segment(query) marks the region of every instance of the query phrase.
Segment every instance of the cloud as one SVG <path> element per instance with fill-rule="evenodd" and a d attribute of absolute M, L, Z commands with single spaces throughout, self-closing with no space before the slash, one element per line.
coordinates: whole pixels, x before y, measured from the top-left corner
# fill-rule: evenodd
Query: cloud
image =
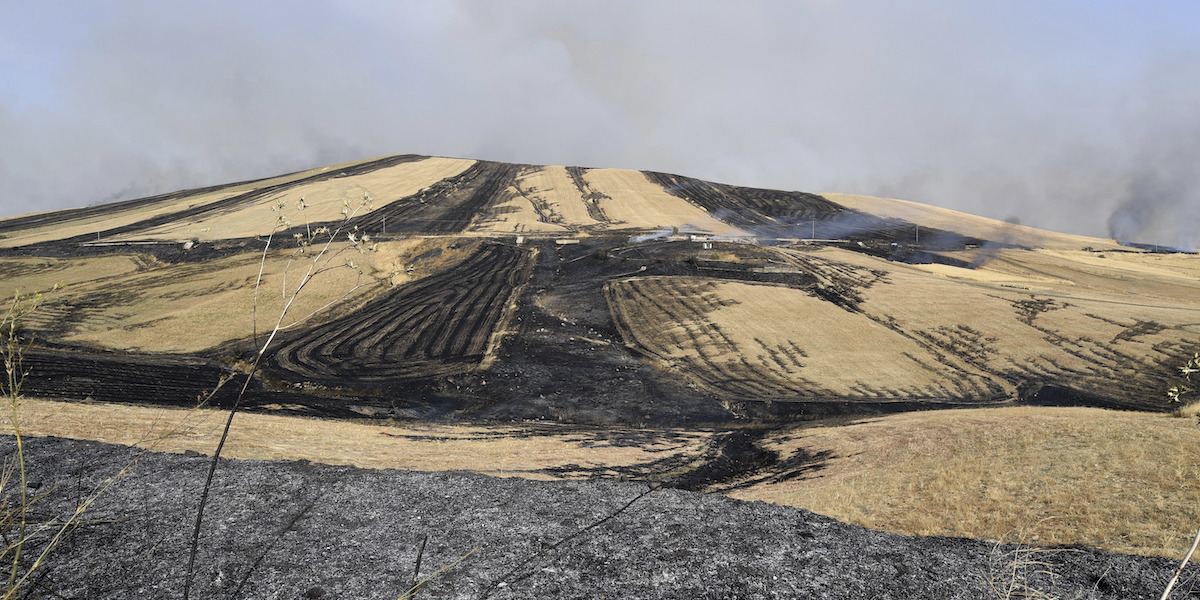
<path fill-rule="evenodd" d="M 80 1 L 32 4 L 0 26 L 0 72 L 14 87 L 0 92 L 0 210 L 6 214 L 73 206 L 259 176 L 375 155 L 410 152 L 524 162 L 661 170 L 748 186 L 888 195 L 1064 231 L 1107 236 L 1110 215 L 1146 207 L 1178 218 L 1135 218 L 1131 238 L 1177 238 L 1200 214 L 1190 162 L 1200 125 L 1200 52 L 1189 25 L 1200 17 L 1190 5 L 941 1 L 888 2 L 540 1 L 213 2 L 180 4 L 127 0 L 98 6 Z"/>

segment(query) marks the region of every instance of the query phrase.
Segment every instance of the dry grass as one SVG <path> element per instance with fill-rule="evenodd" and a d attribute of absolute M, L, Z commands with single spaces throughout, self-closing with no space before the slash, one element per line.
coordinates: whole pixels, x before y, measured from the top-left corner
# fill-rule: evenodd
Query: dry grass
<path fill-rule="evenodd" d="M 833 395 L 865 399 L 1014 397 L 1017 391 L 1012 381 L 1050 376 L 1068 377 L 1098 388 L 1167 374 L 1171 348 L 1191 346 L 1200 327 L 1200 278 L 1191 280 L 1172 274 L 1173 265 L 1148 267 L 1146 277 L 1136 278 L 1126 273 L 1149 255 L 1127 255 L 1117 271 L 1089 253 L 1013 252 L 980 270 L 944 266 L 906 265 L 840 249 L 827 248 L 813 251 L 783 250 L 778 254 L 817 277 L 824 288 L 862 298 L 855 312 L 796 288 L 695 278 L 635 278 L 609 283 L 610 307 L 625 337 L 658 358 L 660 364 L 705 385 L 762 398 Z M 1150 389 L 1141 402 L 1158 401 L 1159 393 Z"/>
<path fill-rule="evenodd" d="M 269 234 L 276 224 L 276 214 L 269 209 L 280 200 L 287 206 L 286 215 L 294 225 L 340 220 L 344 202 L 349 202 L 353 211 L 365 193 L 373 196 L 375 209 L 410 195 L 443 179 L 459 174 L 475 163 L 471 160 L 440 158 L 429 158 L 420 161 L 403 163 L 360 175 L 335 178 L 290 188 L 234 210 L 218 214 L 174 222 L 166 225 L 112 238 L 116 241 L 155 240 L 205 240 L 252 237 Z M 302 214 L 293 209 L 302 196 L 309 207 Z"/>
<path fill-rule="evenodd" d="M 37 290 L 48 290 L 58 283 L 68 288 L 84 283 L 109 280 L 131 274 L 145 264 L 143 260 L 134 256 L 104 256 L 98 257 L 60 259 L 44 257 L 13 257 L 0 260 L 0 278 L 3 282 L 3 287 L 0 291 L 7 295 L 18 288 L 28 293 Z"/>
<path fill-rule="evenodd" d="M 1185 404 L 1171 414 L 1174 416 L 1181 418 L 1195 418 L 1200 419 L 1200 401 L 1192 401 L 1191 403 Z"/>
<path fill-rule="evenodd" d="M 605 443 L 606 434 L 622 431 L 618 427 L 592 432 L 576 427 L 543 425 L 535 431 L 521 426 L 407 425 L 365 424 L 241 412 L 237 415 L 222 457 L 273 460 L 300 460 L 374 468 L 393 468 L 427 471 L 468 470 L 492 475 L 547 479 L 557 478 L 541 469 L 574 465 L 613 467 L 654 461 L 674 453 L 696 454 L 710 433 L 669 430 L 633 430 L 658 442 L 637 446 Z M 214 409 L 177 409 L 98 403 L 78 403 L 26 398 L 22 400 L 22 430 L 31 436 L 51 435 L 146 447 L 159 451 L 179 453 L 189 451 L 211 454 L 218 442 L 227 412 Z"/>
<path fill-rule="evenodd" d="M 198 264 L 158 265 L 116 280 L 106 280 L 95 286 L 78 285 L 54 303 L 65 306 L 77 305 L 84 296 L 98 295 L 106 300 L 87 313 L 68 335 L 62 337 L 63 341 L 88 343 L 115 349 L 152 352 L 195 352 L 235 339 L 251 337 L 253 326 L 252 317 L 246 309 L 254 304 L 254 284 L 258 274 L 261 254 L 249 253 Z M 315 279 L 293 306 L 291 317 L 299 318 L 339 298 L 357 282 L 357 274 L 349 269 L 338 269 Z M 277 316 L 283 305 L 283 273 L 290 252 L 281 250 L 269 254 L 259 301 L 260 331 L 273 325 L 272 316 Z M 304 265 L 292 268 L 290 287 L 300 280 Z"/>
<path fill-rule="evenodd" d="M 317 174 L 324 171 L 354 165 L 364 161 L 354 161 L 281 176 L 228 188 L 220 191 L 186 196 L 134 209 L 109 211 L 101 216 L 62 220 L 52 225 L 24 230 L 10 234 L 4 239 L 0 239 L 0 247 L 13 247 L 83 235 L 132 224 L 142 220 L 214 202 L 258 188 L 285 183 Z"/>
<path fill-rule="evenodd" d="M 855 524 L 904 534 L 962 536 L 1043 544 L 1083 544 L 1122 552 L 1178 558 L 1187 549 L 1188 535 L 1200 522 L 1200 434 L 1195 421 L 1151 414 L 1105 411 L 1100 409 L 1011 407 L 902 414 L 836 427 L 802 429 L 775 439 L 771 445 L 786 456 L 796 449 L 833 454 L 824 469 L 804 479 L 740 490 L 734 496 L 802 507 Z"/>
<path fill-rule="evenodd" d="M 0 272 L 6 288 L 27 290 L 46 289 L 59 282 L 67 284 L 29 323 L 36 330 L 58 325 L 68 316 L 72 323 L 60 340 L 86 343 L 118 350 L 181 353 L 205 350 L 231 340 L 250 338 L 254 323 L 247 307 L 252 306 L 261 253 L 247 253 L 199 263 L 165 264 L 143 254 L 81 259 L 7 259 L 0 262 Z M 433 274 L 465 259 L 475 247 L 474 243 L 435 238 L 379 243 L 377 252 L 351 255 L 364 269 L 364 281 L 381 281 L 391 275 L 394 261 L 401 271 L 392 282 L 401 285 Z M 353 270 L 341 268 L 315 278 L 293 306 L 289 315 L 296 320 L 340 298 L 360 280 Z M 281 247 L 268 254 L 259 301 L 259 330 L 270 329 L 283 305 L 283 273 L 292 250 Z M 318 320 L 347 309 L 385 289 L 380 285 L 362 289 L 318 316 Z M 293 263 L 288 289 L 297 284 L 308 264 Z M 331 264 L 343 264 L 341 257 Z M 282 240 L 276 247 L 290 243 Z"/>
<path fill-rule="evenodd" d="M 743 232 L 713 217 L 704 209 L 666 192 L 661 187 L 650 182 L 642 172 L 616 169 L 593 169 L 584 172 L 584 178 L 592 189 L 608 197 L 598 201 L 604 213 L 613 224 L 613 228 L 631 228 L 655 230 L 677 226 L 684 230 L 720 235 L 735 235 Z"/>
<path fill-rule="evenodd" d="M 926 355 L 920 346 L 871 320 L 800 290 L 782 286 L 715 281 L 701 278 L 655 277 L 629 279 L 611 284 L 614 314 L 625 324 L 623 331 L 670 368 L 683 372 L 697 382 L 725 391 L 751 393 L 767 398 L 810 394 L 885 399 L 948 383 L 944 374 L 925 370 L 910 357 Z M 745 380 L 735 391 L 727 382 Z M 846 368 L 862 364 L 865 368 Z M 751 384 L 755 389 L 740 389 Z"/>
<path fill-rule="evenodd" d="M 564 167 L 541 167 L 525 170 L 505 192 L 508 197 L 506 201 L 499 203 L 488 217 L 473 224 L 472 233 L 562 234 L 595 227 L 602 224 L 590 216 L 581 194 Z"/>
<path fill-rule="evenodd" d="M 1195 420 L 1093 409 L 1011 407 L 904 414 L 846 424 L 800 428 L 766 441 L 785 457 L 798 449 L 832 454 L 822 469 L 792 481 L 757 485 L 729 493 L 735 497 L 802 507 L 855 524 L 902 534 L 962 536 L 1042 545 L 1081 544 L 1122 552 L 1178 558 L 1186 549 L 1190 532 L 1200 521 L 1200 464 L 1200 438 Z M 225 455 L 238 458 L 306 460 L 371 468 L 398 468 L 433 471 L 457 470 L 540 479 L 560 477 L 543 469 L 568 466 L 619 467 L 654 461 L 672 455 L 696 456 L 713 433 L 707 431 L 630 430 L 653 441 L 640 447 L 606 443 L 607 433 L 620 433 L 621 428 L 590 430 L 541 424 L 536 427 L 508 426 L 367 424 L 246 413 L 238 414 Z M 23 427 L 30 435 L 53 435 L 149 447 L 159 451 L 212 453 L 225 413 L 211 409 L 192 410 L 26 399 L 22 403 Z"/>
<path fill-rule="evenodd" d="M 523 188 L 527 188 L 542 199 L 554 214 L 560 216 L 563 222 L 582 228 L 595 226 L 601 223 L 591 217 L 578 189 L 564 167 L 558 166 L 541 168 L 522 177 L 519 182 Z"/>
<path fill-rule="evenodd" d="M 943 208 L 903 200 L 837 193 L 823 193 L 824 197 L 845 207 L 887 218 L 898 218 L 926 227 L 942 229 L 988 240 L 1037 248 L 1053 248 L 1079 250 L 1089 246 L 1098 249 L 1112 249 L 1120 247 L 1113 240 L 1053 232 L 1015 224 Z"/>

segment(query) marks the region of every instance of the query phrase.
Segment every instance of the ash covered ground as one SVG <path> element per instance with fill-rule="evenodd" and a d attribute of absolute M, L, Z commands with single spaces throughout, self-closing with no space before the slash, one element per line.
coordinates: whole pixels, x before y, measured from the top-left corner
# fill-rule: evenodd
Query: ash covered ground
<path fill-rule="evenodd" d="M 352 599 L 400 596 L 410 586 L 422 542 L 427 538 L 419 572 L 422 578 L 468 554 L 467 558 L 430 581 L 419 595 L 424 598 L 896 598 L 996 598 L 991 582 L 1018 581 L 1055 597 L 1122 599 L 1157 597 L 1178 563 L 1167 559 L 1119 555 L 1083 548 L 1044 549 L 1033 555 L 1011 554 L 1018 548 L 969 539 L 905 537 L 848 525 L 804 510 L 659 487 L 643 482 L 541 482 L 459 473 L 425 473 L 316 465 L 310 462 L 220 461 L 202 533 L 192 598 Z M 42 592 L 82 598 L 181 598 L 192 524 L 208 461 L 207 457 L 142 453 L 132 448 L 56 438 L 26 440 L 29 482 L 44 497 L 34 504 L 33 519 L 51 521 L 65 517 L 97 484 L 134 460 L 134 468 L 103 493 L 80 525 L 72 529 L 35 578 Z M 1013 572 L 1015 557 L 1037 560 L 1037 566 Z M 1186 586 L 1200 577 L 1200 566 L 1192 565 L 1182 576 Z M 15 447 L 11 437 L 3 439 L 3 453 L 11 458 Z"/>

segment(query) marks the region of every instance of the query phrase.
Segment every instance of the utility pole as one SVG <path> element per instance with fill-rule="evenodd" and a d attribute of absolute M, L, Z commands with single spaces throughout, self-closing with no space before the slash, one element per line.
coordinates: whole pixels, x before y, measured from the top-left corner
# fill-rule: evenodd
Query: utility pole
<path fill-rule="evenodd" d="M 811 239 L 815 240 L 815 221 L 814 219 L 811 223 L 812 228 Z"/>
<path fill-rule="evenodd" d="M 915 225 L 915 245 L 919 245 L 919 225 Z"/>
<path fill-rule="evenodd" d="M 382 216 L 382 233 L 386 235 L 386 216 Z"/>

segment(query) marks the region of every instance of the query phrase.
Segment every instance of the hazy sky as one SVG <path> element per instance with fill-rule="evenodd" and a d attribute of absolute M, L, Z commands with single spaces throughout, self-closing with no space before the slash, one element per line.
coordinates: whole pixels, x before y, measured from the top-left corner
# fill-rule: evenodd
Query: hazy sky
<path fill-rule="evenodd" d="M 878 1 L 794 0 L 785 2 L 629 1 L 246 1 L 0 1 L 0 215 L 86 205 L 384 154 L 413 153 L 536 163 L 661 170 L 730 183 L 774 188 L 888 195 L 1062 231 L 1107 236 L 1112 225 L 1123 238 L 1200 246 L 1200 2 L 882 0 Z"/>

